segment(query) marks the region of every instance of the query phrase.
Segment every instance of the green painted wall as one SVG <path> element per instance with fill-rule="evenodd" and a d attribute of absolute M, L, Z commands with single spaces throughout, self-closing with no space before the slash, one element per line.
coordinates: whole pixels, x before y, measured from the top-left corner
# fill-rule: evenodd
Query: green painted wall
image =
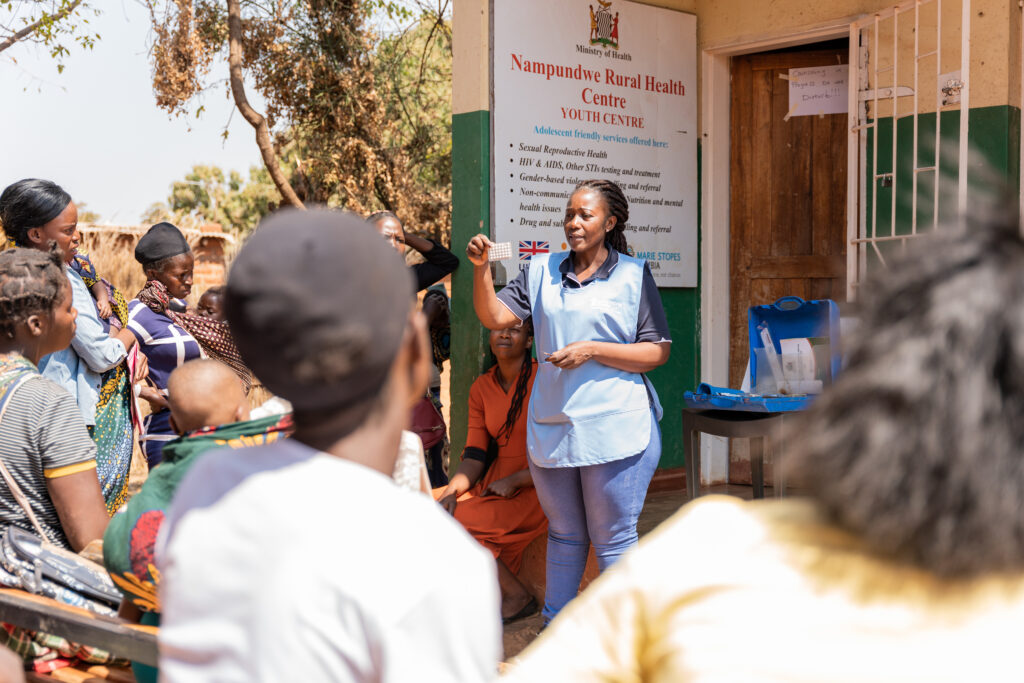
<path fill-rule="evenodd" d="M 669 363 L 649 374 L 661 398 L 666 413 L 661 425 L 663 436 L 662 468 L 681 467 L 684 463 L 684 451 L 681 433 L 682 393 L 697 386 L 700 368 L 699 347 L 700 289 L 662 289 L 661 294 L 674 343 Z M 486 110 L 453 115 L 453 200 L 452 251 L 460 255 L 471 237 L 480 232 L 489 233 L 490 163 L 490 116 Z M 467 262 L 452 276 L 451 402 L 450 406 L 452 454 L 450 469 L 455 470 L 465 443 L 469 386 L 483 370 L 488 356 L 488 348 L 484 330 L 477 320 L 472 303 L 472 270 Z"/>
<path fill-rule="evenodd" d="M 700 364 L 699 326 L 700 318 L 700 289 L 678 289 L 660 289 L 661 296 L 673 339 L 672 353 L 669 362 L 649 374 L 659 394 L 664 410 L 664 416 L 661 423 L 663 452 L 659 468 L 683 467 L 685 461 L 685 452 L 682 436 L 681 412 L 684 392 L 695 390 L 699 382 Z"/>
<path fill-rule="evenodd" d="M 461 258 L 467 243 L 477 232 L 489 233 L 490 197 L 490 119 L 488 110 L 453 115 L 452 177 L 453 181 L 451 250 Z M 483 329 L 474 313 L 472 299 L 472 266 L 463 257 L 463 264 L 452 276 L 451 375 L 450 437 L 451 441 L 450 471 L 455 471 L 465 445 L 467 423 L 469 387 L 482 370 L 489 350 Z"/>
<path fill-rule="evenodd" d="M 970 151 L 968 174 L 969 206 L 978 206 L 997 198 L 1004 189 L 1016 199 L 1019 186 L 1020 112 L 1018 108 L 1006 105 L 970 109 L 968 135 Z M 874 206 L 876 236 L 910 234 L 913 212 L 913 117 L 902 117 L 896 121 L 896 154 L 895 187 L 885 187 L 883 179 L 873 180 L 877 185 L 877 201 L 872 191 L 875 129 L 869 129 L 867 143 L 867 229 L 870 236 L 872 211 Z M 939 153 L 939 220 L 957 215 L 960 111 L 946 111 L 941 114 Z M 936 115 L 932 113 L 918 116 L 917 167 L 926 167 L 935 164 Z M 934 214 L 934 173 L 920 173 L 918 177 L 917 223 L 919 232 L 931 230 Z M 893 118 L 878 119 L 878 174 L 891 173 L 893 169 Z M 883 255 L 900 250 L 900 242 L 891 242 L 881 247 Z M 869 251 L 869 267 L 879 264 L 875 252 Z M 895 188 L 895 212 L 892 206 Z"/>

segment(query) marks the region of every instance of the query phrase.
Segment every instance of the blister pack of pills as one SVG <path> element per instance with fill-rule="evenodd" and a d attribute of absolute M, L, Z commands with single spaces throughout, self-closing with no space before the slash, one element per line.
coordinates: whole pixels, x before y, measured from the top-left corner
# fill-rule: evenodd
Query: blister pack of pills
<path fill-rule="evenodd" d="M 488 254 L 489 256 L 488 260 L 491 262 L 505 260 L 511 258 L 513 254 L 511 242 L 503 242 L 501 243 L 493 243 L 490 245 Z"/>

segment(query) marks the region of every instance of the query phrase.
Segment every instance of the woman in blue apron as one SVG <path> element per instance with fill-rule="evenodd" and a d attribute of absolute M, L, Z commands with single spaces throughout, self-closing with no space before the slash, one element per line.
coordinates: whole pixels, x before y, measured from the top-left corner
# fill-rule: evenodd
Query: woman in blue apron
<path fill-rule="evenodd" d="M 501 329 L 532 317 L 539 365 L 528 413 L 527 436 L 530 469 L 541 505 L 549 519 L 544 617 L 547 623 L 577 594 L 591 543 L 601 572 L 637 542 L 636 523 L 662 450 L 658 422 L 662 413 L 657 394 L 644 374 L 668 361 L 671 339 L 657 288 L 646 262 L 628 255 L 624 231 L 629 205 L 618 184 L 607 180 L 582 181 L 569 198 L 563 227 L 570 252 L 534 255 L 525 270 L 496 295 L 488 262 L 489 239 L 481 234 L 471 239 L 466 254 L 474 266 L 474 307 L 481 322 L 490 329 Z"/>

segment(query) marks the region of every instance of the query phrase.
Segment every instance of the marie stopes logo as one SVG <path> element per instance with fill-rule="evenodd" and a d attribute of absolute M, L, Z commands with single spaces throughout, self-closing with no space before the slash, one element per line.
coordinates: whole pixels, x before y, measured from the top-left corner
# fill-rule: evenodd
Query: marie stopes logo
<path fill-rule="evenodd" d="M 590 25 L 590 45 L 600 45 L 606 48 L 619 49 L 619 12 L 612 13 L 612 1 L 597 0 L 598 8 L 596 12 L 593 4 L 589 5 Z"/>

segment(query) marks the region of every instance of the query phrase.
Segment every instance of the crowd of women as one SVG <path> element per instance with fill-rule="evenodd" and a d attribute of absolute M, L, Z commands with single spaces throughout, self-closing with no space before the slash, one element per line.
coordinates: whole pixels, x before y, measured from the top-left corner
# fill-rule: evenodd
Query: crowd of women
<path fill-rule="evenodd" d="M 466 447 L 449 480 L 446 428 L 441 414 L 440 371 L 449 354 L 450 305 L 442 279 L 457 268 L 460 260 L 440 243 L 407 233 L 395 213 L 377 212 L 365 220 L 403 259 L 409 247 L 423 256 L 410 270 L 429 342 L 429 381 L 406 419 L 417 438 L 405 431 L 392 474 L 397 481 L 412 462 L 411 487 L 427 493 L 495 558 L 501 617 L 507 623 L 537 612 L 537 599 L 517 577 L 525 548 L 547 531 L 547 584 L 543 616 L 548 622 L 576 595 L 591 542 L 602 570 L 637 541 L 636 520 L 660 453 L 658 394 L 643 374 L 667 360 L 670 337 L 653 278 L 644 264 L 628 255 L 623 234 L 629 208 L 619 186 L 605 180 L 581 184 L 568 203 L 565 224 L 570 252 L 538 258 L 496 297 L 490 277 L 487 237 L 474 237 L 465 251 L 474 268 L 474 302 L 482 323 L 490 329 L 491 367 L 471 386 Z M 182 415 L 183 394 L 192 407 L 223 393 L 211 375 L 189 369 L 187 374 L 207 378 L 207 387 L 180 379 L 197 358 L 217 359 L 247 394 L 254 379 L 241 352 L 247 340 L 226 315 L 224 287 L 205 291 L 193 313 L 187 302 L 192 293 L 194 258 L 186 237 L 171 223 L 154 224 L 139 240 L 134 253 L 147 282 L 131 301 L 101 274 L 81 245 L 76 206 L 67 192 L 50 180 L 26 179 L 9 185 L 0 196 L 0 220 L 9 245 L 0 257 L 0 303 L 6 335 L 0 389 L 5 406 L 0 431 L 0 458 L 16 483 L 0 482 L 0 525 L 38 531 L 53 544 L 79 552 L 103 540 L 110 516 L 122 510 L 108 530 L 104 554 L 115 580 L 128 597 L 121 614 L 159 613 L 158 574 L 151 562 L 120 561 L 125 553 L 152 558 L 158 527 L 185 470 L 179 452 L 204 430 L 215 430 L 230 412 L 193 419 Z M 88 657 L 88 650 L 55 652 L 10 626 L 8 644 L 39 662 Z M 137 500 L 127 506 L 128 476 L 136 434 L 152 475 Z M 278 412 L 290 411 L 288 392 L 275 390 Z M 178 397 L 170 393 L 178 373 Z M 320 295 L 328 309 L 335 298 Z M 273 431 L 291 432 L 275 421 Z M 23 491 L 29 510 L 16 499 Z"/>
<path fill-rule="evenodd" d="M 182 232 L 167 222 L 150 227 L 134 251 L 147 283 L 129 303 L 81 251 L 75 204 L 58 185 L 24 179 L 0 193 L 0 223 L 11 244 L 0 256 L 0 530 L 36 533 L 55 546 L 87 553 L 98 544 L 111 579 L 124 594 L 120 616 L 160 626 L 160 678 L 169 681 L 274 680 L 489 680 L 496 675 L 501 625 L 535 613 L 542 596 L 545 631 L 510 674 L 518 680 L 794 680 L 1013 677 L 1016 629 L 1024 615 L 1024 470 L 1019 464 L 1024 383 L 1020 296 L 1024 288 L 1024 247 L 1015 218 L 983 222 L 912 255 L 881 285 L 865 289 L 860 334 L 847 346 L 848 368 L 803 421 L 793 454 L 810 492 L 806 500 L 747 504 L 710 497 L 688 506 L 619 563 L 637 541 L 636 522 L 661 451 L 661 406 L 647 373 L 667 361 L 672 340 L 651 272 L 625 245 L 628 202 L 615 182 L 583 181 L 569 197 L 563 223 L 568 252 L 534 256 L 519 276 L 497 294 L 491 277 L 488 236 L 478 235 L 467 244 L 476 314 L 489 331 L 493 365 L 470 388 L 465 451 L 448 479 L 438 373 L 449 352 L 450 317 L 446 290 L 436 285 L 460 260 L 437 242 L 414 237 L 390 212 L 360 218 L 330 210 L 282 211 L 268 217 L 241 250 L 222 289 L 207 290 L 190 313 L 193 255 Z M 2 623 L 0 638 L 40 672 L 82 660 L 111 661 L 108 653 Z M 545 594 L 535 597 L 518 576 L 525 548 L 547 532 Z M 141 490 L 128 500 L 126 482 L 136 428 L 151 471 Z M 576 598 L 590 546 L 606 576 Z M 251 409 L 253 376 L 275 397 Z M 158 671 L 137 664 L 136 680 L 155 680 Z M 18 582 L 0 556 L 0 584 Z M 407 246 L 422 254 L 424 263 L 406 266 Z M 137 400 L 150 407 L 137 429 Z M 738 646 L 751 654 L 743 663 L 730 653 Z"/>

